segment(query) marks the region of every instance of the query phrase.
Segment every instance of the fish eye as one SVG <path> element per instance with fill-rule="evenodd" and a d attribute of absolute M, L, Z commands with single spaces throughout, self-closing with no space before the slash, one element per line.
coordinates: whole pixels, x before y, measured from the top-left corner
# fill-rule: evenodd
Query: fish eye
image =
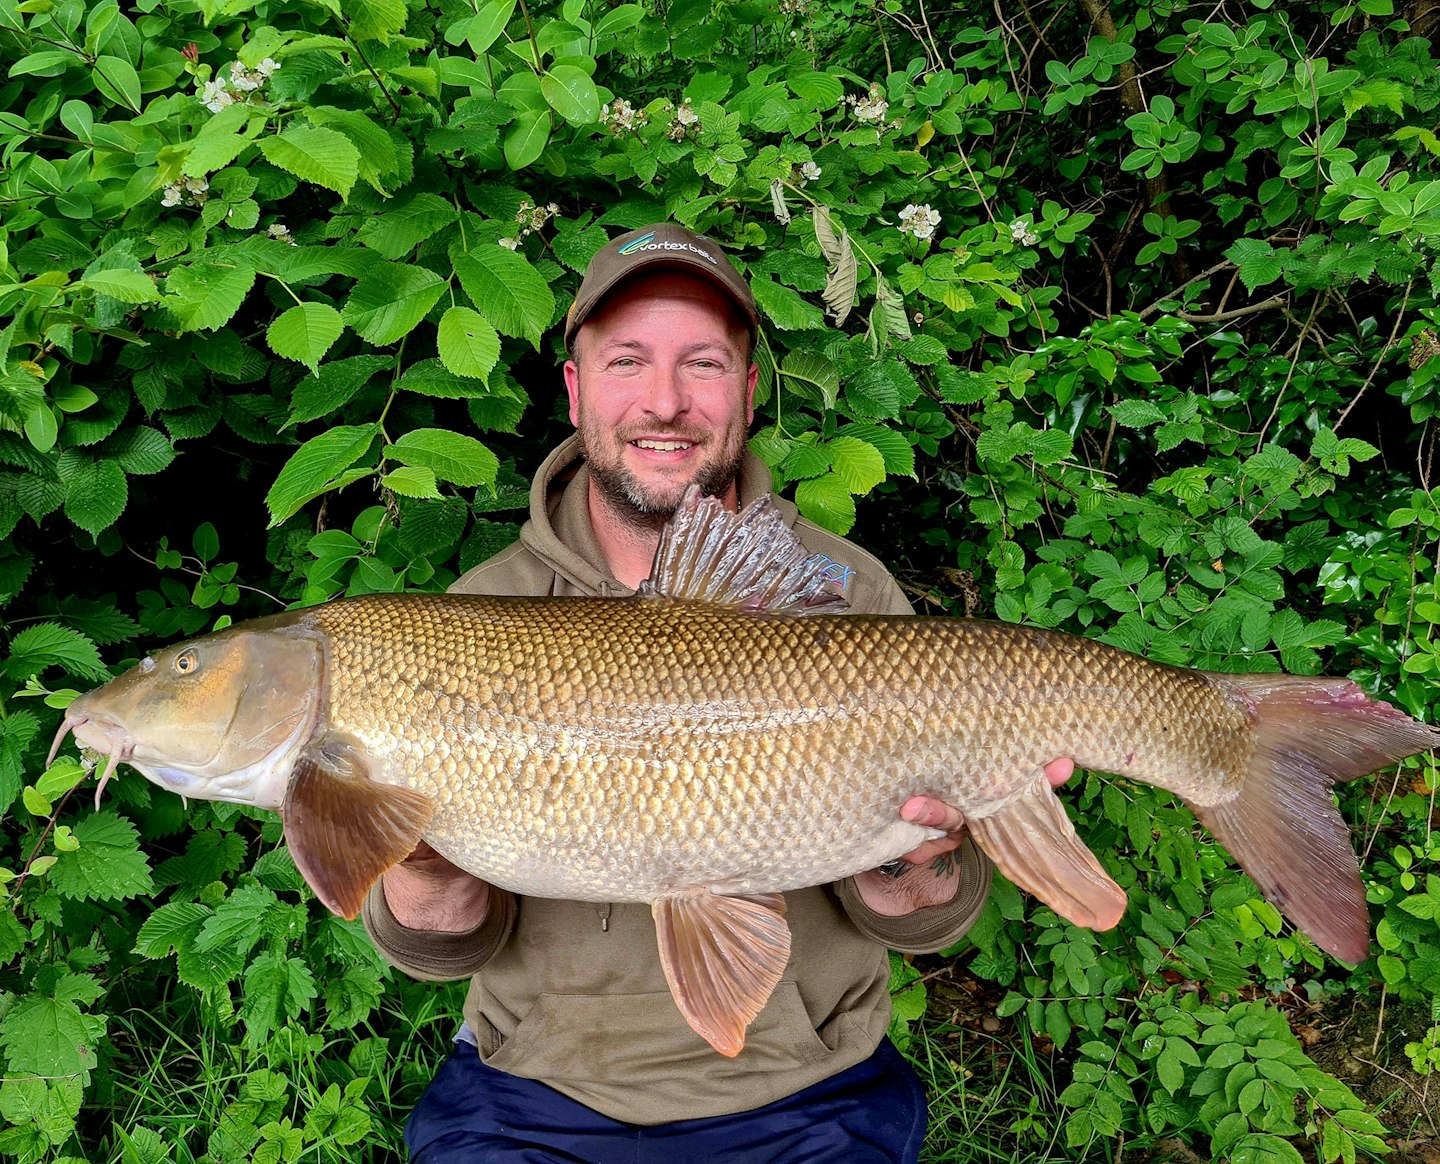
<path fill-rule="evenodd" d="M 176 674 L 185 675 L 194 673 L 199 668 L 199 660 L 194 648 L 188 648 L 176 656 L 173 665 Z"/>

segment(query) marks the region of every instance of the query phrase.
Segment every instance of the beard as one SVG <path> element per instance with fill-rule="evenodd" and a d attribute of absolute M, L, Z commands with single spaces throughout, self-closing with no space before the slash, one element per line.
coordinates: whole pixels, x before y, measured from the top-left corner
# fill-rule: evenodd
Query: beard
<path fill-rule="evenodd" d="M 582 412 L 578 429 L 593 481 L 608 509 L 632 528 L 649 531 L 661 529 L 674 514 L 687 488 L 694 483 L 704 496 L 720 496 L 737 483 L 746 445 L 744 428 L 738 425 L 714 435 L 715 441 L 690 475 L 679 474 L 667 481 L 642 481 L 624 461 L 625 448 L 636 436 L 620 430 L 599 431 Z M 697 445 L 707 444 L 698 434 L 679 431 L 665 434 L 669 438 Z"/>

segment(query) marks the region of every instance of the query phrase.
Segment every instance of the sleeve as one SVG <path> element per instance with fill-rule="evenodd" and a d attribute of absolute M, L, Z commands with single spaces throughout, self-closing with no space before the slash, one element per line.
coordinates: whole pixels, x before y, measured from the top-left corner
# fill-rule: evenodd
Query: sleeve
<path fill-rule="evenodd" d="M 956 852 L 961 869 L 955 896 L 947 903 L 920 909 L 901 917 L 886 917 L 872 911 L 863 901 L 852 877 L 836 883 L 834 889 L 851 922 L 867 937 L 892 949 L 907 953 L 933 953 L 953 945 L 963 937 L 978 918 L 986 902 L 993 877 L 993 864 L 968 837 Z"/>
<path fill-rule="evenodd" d="M 491 960 L 509 938 L 517 919 L 519 904 L 514 894 L 491 885 L 490 906 L 486 918 L 473 930 L 458 933 L 409 929 L 397 921 L 386 903 L 382 886 L 377 882 L 367 897 L 362 909 L 363 924 L 373 944 L 385 960 L 411 977 L 424 981 L 452 981 L 470 977 Z"/>

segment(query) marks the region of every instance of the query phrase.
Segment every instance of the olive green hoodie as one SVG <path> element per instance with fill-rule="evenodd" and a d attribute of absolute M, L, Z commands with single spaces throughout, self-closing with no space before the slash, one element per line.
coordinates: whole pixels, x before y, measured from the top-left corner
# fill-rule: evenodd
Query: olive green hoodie
<path fill-rule="evenodd" d="M 955 901 L 896 919 L 881 917 L 865 907 L 851 881 L 785 894 L 793 947 L 786 974 L 748 1031 L 744 1050 L 734 1059 L 723 1058 L 690 1029 L 673 1003 L 661 969 L 651 911 L 641 903 L 611 905 L 531 898 L 495 890 L 487 919 L 471 933 L 453 934 L 411 930 L 398 925 L 377 886 L 363 908 L 365 925 L 381 954 L 412 977 L 428 980 L 472 979 L 464 1014 L 484 1060 L 496 1069 L 536 1079 L 612 1118 L 640 1125 L 751 1110 L 797 1091 L 868 1058 L 884 1035 L 890 1018 L 887 946 L 913 952 L 936 951 L 959 940 L 984 903 L 993 868 L 968 841 L 958 852 L 964 874 Z M 575 437 L 550 454 L 531 487 L 531 514 L 516 544 L 468 572 L 451 589 L 465 593 L 616 596 L 633 593 L 610 575 L 590 524 L 587 504 L 588 472 Z M 807 549 L 830 559 L 829 571 L 857 613 L 911 613 L 902 592 L 878 561 L 850 543 L 804 520 L 782 499 L 780 510 Z M 742 467 L 740 505 L 772 489 L 769 469 L 751 454 Z"/>

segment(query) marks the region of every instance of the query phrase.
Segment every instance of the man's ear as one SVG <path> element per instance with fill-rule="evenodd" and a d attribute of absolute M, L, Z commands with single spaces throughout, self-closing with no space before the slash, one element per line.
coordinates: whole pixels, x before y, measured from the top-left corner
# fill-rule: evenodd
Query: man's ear
<path fill-rule="evenodd" d="M 567 359 L 562 367 L 569 401 L 569 415 L 572 425 L 578 426 L 579 420 L 579 370 L 575 359 Z"/>

